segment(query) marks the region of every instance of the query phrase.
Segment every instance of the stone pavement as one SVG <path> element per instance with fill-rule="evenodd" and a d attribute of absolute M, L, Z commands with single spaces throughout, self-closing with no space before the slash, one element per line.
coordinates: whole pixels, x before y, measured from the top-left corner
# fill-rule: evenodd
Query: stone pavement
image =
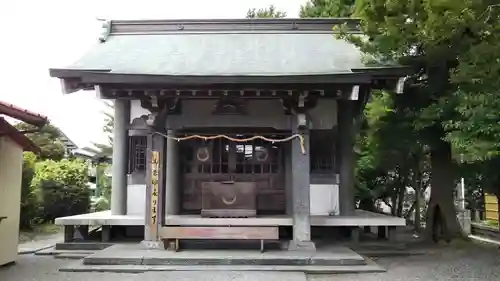
<path fill-rule="evenodd" d="M 19 244 L 18 249 L 18 254 L 31 254 L 38 251 L 49 248 L 53 246 L 57 243 L 65 241 L 64 240 L 64 234 L 62 233 L 55 233 L 57 234 L 46 235 L 37 237 L 35 240 L 29 241 L 22 243 Z"/>
<path fill-rule="evenodd" d="M 178 272 L 150 272 L 139 274 L 105 273 L 72 273 L 58 272 L 59 268 L 73 261 L 60 260 L 45 256 L 23 255 L 20 256 L 16 265 L 0 268 L 0 281 L 7 281 L 93 281 L 97 280 L 114 281 L 270 281 L 306 281 L 308 277 L 303 273 L 273 272 L 238 272 L 230 271 L 194 272 L 190 271 Z"/>
<path fill-rule="evenodd" d="M 404 257 L 380 258 L 376 262 L 389 269 L 386 273 L 323 275 L 305 275 L 301 273 L 250 272 L 235 272 L 231 271 L 217 272 L 151 272 L 139 274 L 101 273 L 71 273 L 59 272 L 58 269 L 75 261 L 73 260 L 58 260 L 46 256 L 20 255 L 16 265 L 0 268 L 0 281 L 93 281 L 97 280 L 116 281 L 180 281 L 184 280 L 197 281 L 248 281 L 293 281 L 297 280 L 320 281 L 352 280 L 367 281 L 405 281 L 416 280 L 429 281 L 436 280 L 443 281 L 447 280 L 466 281 L 500 280 L 500 251 L 498 246 L 478 245 L 471 244 L 459 248 L 438 248 L 426 255 Z"/>
<path fill-rule="evenodd" d="M 486 245 L 477 245 L 472 243 L 469 245 L 464 245 L 461 249 L 451 248 L 445 248 L 437 249 L 431 254 L 406 257 L 382 258 L 375 261 L 380 265 L 385 266 L 388 270 L 384 273 L 337 275 L 326 276 L 322 275 L 308 276 L 308 281 L 335 281 L 339 280 L 372 281 L 408 281 L 412 280 L 431 281 L 444 281 L 448 280 L 461 281 L 473 281 L 500 280 L 500 251 L 498 246 Z"/>

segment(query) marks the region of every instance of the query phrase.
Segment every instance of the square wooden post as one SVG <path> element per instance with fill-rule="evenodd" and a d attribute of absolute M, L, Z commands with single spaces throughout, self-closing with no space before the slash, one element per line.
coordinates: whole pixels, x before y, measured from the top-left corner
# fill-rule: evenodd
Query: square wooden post
<path fill-rule="evenodd" d="M 339 207 L 340 215 L 347 216 L 354 214 L 354 168 L 354 142 L 355 126 L 354 122 L 355 114 L 355 101 L 347 100 L 338 100 L 338 126 L 340 166 L 339 195 Z"/>
<path fill-rule="evenodd" d="M 161 248 L 161 242 L 159 239 L 159 232 L 163 219 L 163 212 L 162 199 L 164 187 L 165 155 L 164 151 L 165 141 L 164 137 L 151 131 L 148 135 L 147 146 L 147 151 L 146 198 L 145 224 L 144 231 L 145 231 L 143 244 L 148 248 Z"/>
<path fill-rule="evenodd" d="M 293 239 L 289 245 L 289 250 L 315 250 L 315 245 L 311 240 L 310 209 L 310 168 L 309 129 L 303 128 L 300 130 L 295 131 L 301 134 L 303 140 L 296 138 L 292 140 L 291 151 L 291 181 L 293 224 Z M 301 151 L 303 147 L 306 151 Z"/>

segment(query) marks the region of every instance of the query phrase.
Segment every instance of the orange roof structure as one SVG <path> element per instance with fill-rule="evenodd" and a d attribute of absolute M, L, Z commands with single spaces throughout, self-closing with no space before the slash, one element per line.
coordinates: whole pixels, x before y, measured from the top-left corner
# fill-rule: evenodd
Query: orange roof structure
<path fill-rule="evenodd" d="M 38 127 L 42 127 L 48 123 L 48 118 L 39 114 L 23 109 L 11 104 L 0 101 L 0 115 L 5 115 Z M 40 152 L 40 148 L 34 144 L 31 140 L 9 123 L 4 118 L 0 117 L 0 137 L 7 136 L 15 142 L 20 146 L 26 151 L 30 151 L 38 153 Z"/>
<path fill-rule="evenodd" d="M 48 118 L 39 114 L 30 111 L 5 102 L 0 101 L 0 115 L 6 115 L 16 119 L 35 126 L 40 127 L 45 126 L 48 122 Z"/>

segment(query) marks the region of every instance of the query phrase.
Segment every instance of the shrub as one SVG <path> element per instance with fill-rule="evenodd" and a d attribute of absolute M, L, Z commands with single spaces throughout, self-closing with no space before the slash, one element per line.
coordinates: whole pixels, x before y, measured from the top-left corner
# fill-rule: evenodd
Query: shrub
<path fill-rule="evenodd" d="M 53 221 L 55 218 L 60 217 L 85 213 L 89 211 L 90 203 L 90 191 L 88 187 L 88 179 L 87 166 L 82 161 L 64 159 L 58 162 L 51 160 L 44 161 L 37 164 L 35 176 L 31 184 L 36 190 L 38 202 L 40 202 L 44 221 Z"/>
<path fill-rule="evenodd" d="M 24 152 L 24 158 L 22 174 L 21 193 L 20 221 L 20 229 L 27 230 L 31 229 L 36 224 L 39 219 L 39 206 L 37 202 L 35 193 L 31 183 L 35 173 L 35 166 L 37 157 L 34 153 L 30 152 Z"/>
<path fill-rule="evenodd" d="M 109 210 L 110 207 L 108 199 L 107 199 L 104 197 L 99 197 L 92 205 L 92 211 L 95 212 L 104 211 Z"/>

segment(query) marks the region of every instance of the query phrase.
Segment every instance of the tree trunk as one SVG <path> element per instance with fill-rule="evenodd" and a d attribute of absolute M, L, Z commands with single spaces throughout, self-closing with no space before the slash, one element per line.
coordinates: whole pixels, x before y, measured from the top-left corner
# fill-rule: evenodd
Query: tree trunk
<path fill-rule="evenodd" d="M 412 205 L 407 211 L 404 216 L 405 219 L 408 219 L 412 214 L 415 209 L 416 205 L 416 201 L 415 200 L 412 204 Z"/>
<path fill-rule="evenodd" d="M 414 230 L 418 233 L 420 233 L 421 229 L 421 190 L 420 186 L 417 186 L 416 193 L 415 192 L 416 196 L 415 203 L 416 204 L 415 209 L 414 226 Z"/>
<path fill-rule="evenodd" d="M 368 211 L 375 211 L 374 201 L 373 198 L 364 198 L 360 200 L 359 207 L 360 209 Z"/>
<path fill-rule="evenodd" d="M 405 197 L 406 185 L 403 180 L 401 183 L 399 187 L 398 194 L 398 202 L 396 215 L 399 217 L 402 217 L 403 215 L 404 197 Z"/>
<path fill-rule="evenodd" d="M 399 191 L 398 186 L 399 186 L 396 182 L 392 183 L 391 194 L 391 215 L 396 216 L 397 214 L 397 199 Z"/>
<path fill-rule="evenodd" d="M 452 159 L 451 148 L 450 144 L 441 141 L 431 152 L 431 194 L 427 212 L 426 229 L 425 235 L 427 239 L 431 239 L 437 242 L 442 239 L 448 242 L 455 238 L 459 238 L 464 237 L 461 227 L 458 220 L 454 204 L 454 183 Z"/>
<path fill-rule="evenodd" d="M 416 168 L 414 173 L 413 182 L 415 190 L 415 196 L 416 194 L 415 202 L 414 227 L 414 231 L 418 233 L 422 232 L 421 231 L 421 204 L 422 194 L 425 189 L 423 189 L 423 168 L 422 166 L 423 162 L 420 158 L 417 162 Z"/>

